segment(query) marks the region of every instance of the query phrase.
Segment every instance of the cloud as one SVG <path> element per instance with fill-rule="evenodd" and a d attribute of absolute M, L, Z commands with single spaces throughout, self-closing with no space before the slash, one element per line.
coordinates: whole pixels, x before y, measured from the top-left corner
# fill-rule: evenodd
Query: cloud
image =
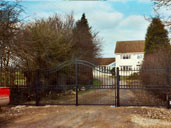
<path fill-rule="evenodd" d="M 137 15 L 132 15 L 130 16 L 129 16 L 126 18 L 121 22 L 119 27 L 125 29 L 123 28 L 127 28 L 128 30 L 128 28 L 132 30 L 142 30 L 147 29 L 143 27 L 148 25 L 148 23 L 143 16 Z"/>
<path fill-rule="evenodd" d="M 107 12 L 100 11 L 96 12 L 88 14 L 89 18 L 88 16 L 90 22 L 91 22 L 93 26 L 95 26 L 100 29 L 114 29 L 119 23 L 123 17 L 123 14 L 119 12 Z"/>
<path fill-rule="evenodd" d="M 49 13 L 49 15 L 50 15 L 55 12 L 59 13 L 60 14 L 67 14 L 73 11 L 74 12 L 74 16 L 76 20 L 80 19 L 81 15 L 84 13 L 86 13 L 86 17 L 87 17 L 90 24 L 92 26 L 96 29 L 102 29 L 115 28 L 120 21 L 123 17 L 123 15 L 122 13 L 117 11 L 113 8 L 112 8 L 111 4 L 110 4 L 106 2 L 96 2 L 98 1 L 92 2 L 93 1 L 85 2 L 77 2 L 73 1 L 71 2 L 65 1 L 67 2 L 63 1 L 61 2 L 46 2 L 46 4 L 36 4 L 36 6 L 32 5 L 34 6 L 31 7 L 33 11 L 34 9 L 33 16 L 36 17 L 47 17 Z M 39 11 L 41 10 L 47 10 L 45 11 Z"/>
<path fill-rule="evenodd" d="M 142 16 L 136 15 L 132 15 L 134 16 L 129 16 L 123 20 L 120 24 L 117 29 L 118 29 L 118 34 L 117 38 L 120 40 L 144 40 L 145 38 L 146 31 L 148 26 L 149 26 L 149 22 Z"/>
<path fill-rule="evenodd" d="M 113 7 L 111 3 L 115 2 L 120 0 L 111 0 L 114 2 L 100 1 L 101 2 L 95 1 L 61 1 L 57 2 L 53 0 L 52 0 L 48 2 L 29 2 L 32 3 L 36 3 L 31 6 L 27 6 L 27 1 L 25 5 L 27 8 L 26 12 L 27 10 L 33 17 L 34 18 L 43 17 L 47 17 L 55 12 L 56 12 L 62 15 L 70 13 L 72 11 L 74 12 L 74 16 L 75 20 L 77 20 L 81 18 L 82 13 L 86 13 L 86 16 L 88 20 L 90 26 L 92 26 L 94 31 L 99 31 L 99 34 L 100 38 L 103 38 L 102 47 L 102 55 L 105 57 L 114 57 L 114 54 L 115 42 L 119 40 L 143 40 L 145 36 L 146 30 L 149 23 L 145 20 L 143 16 L 139 15 L 130 15 L 124 14 L 120 12 Z M 138 0 L 138 2 L 147 2 L 150 0 Z M 132 0 L 122 0 L 120 1 L 123 2 L 134 1 Z"/>
<path fill-rule="evenodd" d="M 131 15 L 133 16 L 129 16 L 122 19 L 118 26 L 114 29 L 106 29 L 102 31 L 101 31 L 100 35 L 106 37 L 104 38 L 103 49 L 104 49 L 103 56 L 106 57 L 110 56 L 110 57 L 114 56 L 114 52 L 115 46 L 116 41 L 131 40 L 144 40 L 145 38 L 146 31 L 149 24 L 149 22 L 145 20 L 143 16 L 137 15 Z"/>

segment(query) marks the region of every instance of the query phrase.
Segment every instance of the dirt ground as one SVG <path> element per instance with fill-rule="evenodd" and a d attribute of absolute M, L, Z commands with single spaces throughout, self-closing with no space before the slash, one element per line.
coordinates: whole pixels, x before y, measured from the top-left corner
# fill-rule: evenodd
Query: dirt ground
<path fill-rule="evenodd" d="M 42 106 L 38 107 L 30 106 L 15 106 L 17 107 L 2 108 L 0 115 L 0 128 L 171 128 L 171 110 L 163 108 L 141 107 L 121 107 L 117 108 L 112 106 L 60 106 Z"/>
<path fill-rule="evenodd" d="M 0 111 L 0 128 L 171 128 L 171 110 L 163 108 L 149 107 L 123 107 L 105 106 L 97 106 L 93 105 L 85 106 L 78 106 L 70 105 L 71 106 L 58 105 L 50 106 L 40 106 L 39 107 L 33 106 L 20 106 L 6 107 L 2 107 Z M 78 101 L 82 103 L 93 104 L 91 103 L 99 104 L 106 104 L 115 103 L 114 99 L 115 95 L 114 90 L 106 89 L 101 89 L 94 91 L 89 91 L 85 93 L 79 95 L 80 100 Z M 120 94 L 121 104 L 128 104 L 129 100 L 132 104 L 134 100 L 136 102 L 135 97 L 139 97 L 129 90 L 126 91 L 121 89 Z M 107 79 L 109 80 L 103 81 L 104 86 L 115 82 L 111 79 Z M 69 97 L 71 98 L 67 98 L 71 103 L 75 101 L 75 95 Z M 143 95 L 140 95 L 138 101 L 142 100 L 145 97 L 140 97 Z M 65 102 L 67 101 L 63 99 Z M 148 99 L 144 99 L 145 101 Z"/>

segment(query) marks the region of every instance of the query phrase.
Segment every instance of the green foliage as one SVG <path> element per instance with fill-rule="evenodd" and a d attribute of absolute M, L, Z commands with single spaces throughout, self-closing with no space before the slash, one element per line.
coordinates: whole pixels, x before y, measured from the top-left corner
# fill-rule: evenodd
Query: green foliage
<path fill-rule="evenodd" d="M 168 87 L 168 82 L 167 77 L 168 79 L 167 72 L 169 70 L 171 66 L 170 64 L 171 62 L 171 48 L 169 43 L 168 34 L 167 30 L 163 27 L 165 27 L 162 23 L 159 18 L 153 18 L 152 22 L 149 27 L 146 35 L 145 50 L 145 56 L 142 67 L 141 66 L 142 71 L 140 73 L 140 78 L 143 86 L 147 87 L 151 87 L 162 86 L 163 88 Z M 150 92 L 151 92 L 158 97 L 163 98 L 163 96 L 168 95 L 168 93 L 167 91 L 159 90 L 150 90 Z M 152 72 L 145 72 L 151 69 L 155 70 Z M 165 70 L 158 72 L 158 69 L 165 69 Z"/>
<path fill-rule="evenodd" d="M 93 85 L 96 87 L 102 84 L 101 83 L 100 81 L 95 79 L 94 81 L 93 79 Z"/>
<path fill-rule="evenodd" d="M 85 14 L 83 14 L 80 20 L 76 22 L 75 28 L 73 30 L 73 40 L 74 46 L 73 44 L 73 49 L 75 56 L 77 56 L 79 58 L 88 60 L 92 62 L 94 62 L 95 57 L 99 55 L 99 51 L 100 49 L 96 39 L 96 34 L 98 33 L 93 33 L 91 27 L 89 27 L 88 20 L 86 18 Z"/>
<path fill-rule="evenodd" d="M 24 58 L 27 60 L 23 61 L 23 65 L 27 68 L 38 69 L 45 69 L 53 67 L 62 62 L 70 58 L 72 53 L 71 48 L 72 42 L 71 44 L 72 35 L 72 31 L 73 21 L 72 17 L 67 17 L 69 18 L 65 19 L 67 21 L 62 21 L 60 17 L 56 15 L 47 19 L 36 20 L 35 23 L 28 24 L 25 26 L 24 33 L 24 40 L 27 40 L 24 45 L 28 46 L 26 50 L 29 52 L 27 54 L 31 57 L 29 58 Z"/>
<path fill-rule="evenodd" d="M 14 79 L 15 79 L 15 75 L 13 73 L 9 72 L 0 72 L 0 86 L 3 87 L 13 85 Z"/>
<path fill-rule="evenodd" d="M 20 85 L 26 85 L 26 78 L 23 73 L 19 72 L 13 72 L 7 71 L 9 72 L 5 71 L 7 72 L 0 72 L 0 85 L 1 87 L 6 86 L 11 87 L 9 86 Z"/>
<path fill-rule="evenodd" d="M 14 82 L 15 85 L 26 85 L 26 80 L 24 79 L 15 79 Z"/>
<path fill-rule="evenodd" d="M 68 15 L 64 18 L 59 16 L 56 13 L 54 16 L 47 18 L 49 19 L 44 19 L 36 20 L 36 21 L 29 24 L 26 24 L 20 36 L 22 38 L 23 42 L 20 43 L 24 46 L 23 48 L 24 54 L 25 55 L 20 57 L 21 62 L 20 65 L 21 67 L 35 69 L 48 69 L 54 67 L 60 63 L 61 63 L 72 58 L 76 57 L 88 60 L 94 60 L 96 56 L 98 53 L 98 49 L 99 49 L 96 43 L 94 42 L 97 42 L 97 37 L 91 32 L 91 28 L 89 27 L 87 19 L 86 19 L 84 13 L 82 18 L 78 22 L 77 21 L 75 27 L 74 25 L 75 23 L 72 15 Z"/>
<path fill-rule="evenodd" d="M 169 47 L 169 42 L 168 33 L 161 21 L 158 17 L 154 18 L 153 18 L 151 23 L 147 30 L 145 41 L 145 54 L 149 54 L 153 52 L 153 51 L 162 47 Z"/>

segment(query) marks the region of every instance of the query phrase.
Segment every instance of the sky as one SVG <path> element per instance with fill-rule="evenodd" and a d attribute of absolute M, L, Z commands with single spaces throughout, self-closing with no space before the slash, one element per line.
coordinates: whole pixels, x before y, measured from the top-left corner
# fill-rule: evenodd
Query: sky
<path fill-rule="evenodd" d="M 153 3 L 149 0 L 106 0 L 94 1 L 86 0 L 88 1 L 83 0 L 81 1 L 76 0 L 72 1 L 66 0 L 25 0 L 20 3 L 24 6 L 25 10 L 25 14 L 28 16 L 30 20 L 34 19 L 43 18 L 41 17 L 48 18 L 46 17 L 51 16 L 55 13 L 62 15 L 71 14 L 69 13 L 73 12 L 74 18 L 75 20 L 79 20 L 81 17 L 83 13 L 85 13 L 88 20 L 89 24 L 95 32 L 99 32 L 98 36 L 101 40 L 102 38 L 101 45 L 101 50 L 102 48 L 101 56 L 104 57 L 115 57 L 114 53 L 116 42 L 116 41 L 137 40 L 144 40 L 145 38 L 146 30 L 149 24 L 149 20 L 148 22 L 145 17 L 149 18 L 150 17 L 154 16 L 153 7 Z"/>

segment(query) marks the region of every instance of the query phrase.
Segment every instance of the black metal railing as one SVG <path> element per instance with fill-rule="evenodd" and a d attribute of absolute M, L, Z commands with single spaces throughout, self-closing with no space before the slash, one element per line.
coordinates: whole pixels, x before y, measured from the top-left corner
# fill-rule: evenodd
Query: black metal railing
<path fill-rule="evenodd" d="M 118 96 L 117 97 L 118 105 L 125 106 L 165 106 L 170 107 L 168 106 L 169 100 L 169 84 L 170 86 L 169 79 L 169 70 L 165 69 L 150 69 L 122 70 L 118 68 L 117 69 L 117 75 L 116 73 L 117 79 L 117 92 Z"/>
<path fill-rule="evenodd" d="M 0 70 L 0 86 L 5 86 L 10 87 L 11 95 L 11 104 L 45 105 L 49 104 L 58 105 L 105 105 L 126 106 L 165 106 L 169 107 L 170 93 L 170 77 L 168 69 L 149 69 L 127 70 L 121 70 L 118 68 L 114 68 L 101 66 L 97 66 L 87 61 L 75 59 L 76 60 L 67 61 L 63 63 L 52 69 L 46 70 L 38 69 L 40 70 L 24 70 L 18 69 Z"/>
<path fill-rule="evenodd" d="M 3 71 L 0 72 L 0 76 L 4 76 L 0 78 L 0 86 L 6 86 L 10 87 L 11 93 L 11 104 L 46 105 L 46 104 L 69 105 L 115 105 L 115 96 L 116 98 L 115 89 L 116 89 L 115 84 L 115 77 L 112 75 L 110 67 L 105 67 L 105 69 L 100 66 L 96 66 L 88 61 L 74 59 L 76 60 L 67 61 L 63 63 L 52 69 L 46 70 L 38 69 L 40 70 L 25 71 L 18 69 L 7 71 L 6 70 L 5 75 Z M 10 82 L 8 81 L 10 78 Z"/>

